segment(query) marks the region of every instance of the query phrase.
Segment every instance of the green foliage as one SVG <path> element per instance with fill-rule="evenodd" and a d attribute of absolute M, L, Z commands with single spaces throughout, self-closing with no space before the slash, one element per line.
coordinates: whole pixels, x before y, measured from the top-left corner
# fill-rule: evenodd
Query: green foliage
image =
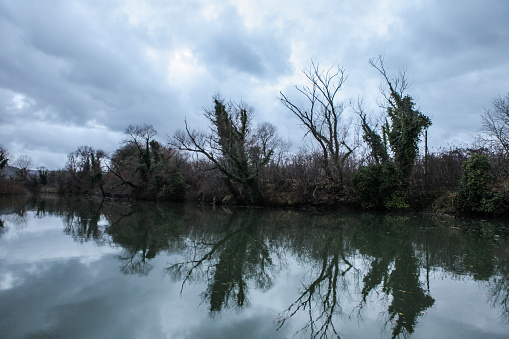
<path fill-rule="evenodd" d="M 424 130 L 431 126 L 431 120 L 415 108 L 415 104 L 411 96 L 402 94 L 408 85 L 404 73 L 398 78 L 390 79 L 383 65 L 383 58 L 379 56 L 379 61 L 370 60 L 370 64 L 379 71 L 385 79 L 389 89 L 388 93 L 383 93 L 387 103 L 385 123 L 379 132 L 376 127 L 370 127 L 360 103 L 358 113 L 361 119 L 361 124 L 363 131 L 363 138 L 371 150 L 371 154 L 377 166 L 373 167 L 369 166 L 360 170 L 353 180 L 354 186 L 363 200 L 363 207 L 408 208 L 404 192 L 409 183 L 409 178 L 418 154 L 418 143 Z M 388 155 L 391 150 L 392 158 Z"/>
<path fill-rule="evenodd" d="M 387 149 L 386 141 L 385 137 L 382 141 L 382 138 L 374 129 L 370 127 L 366 119 L 366 114 L 362 113 L 359 114 L 361 119 L 361 124 L 363 131 L 363 139 L 368 145 L 371 150 L 371 155 L 377 164 L 384 163 L 389 160 L 389 155 Z"/>
<path fill-rule="evenodd" d="M 251 121 L 252 109 L 243 103 L 237 104 L 233 102 L 227 103 L 216 95 L 213 108 L 205 111 L 205 116 L 210 121 L 211 134 L 206 134 L 190 129 L 186 126 L 186 131 L 177 131 L 171 144 L 180 150 L 201 153 L 211 162 L 212 168 L 218 170 L 224 183 L 238 204 L 259 204 L 263 201 L 259 186 L 259 181 L 260 172 L 268 165 L 274 154 L 276 149 L 280 144 L 276 135 L 276 128 L 268 124 L 263 124 L 253 131 Z"/>
<path fill-rule="evenodd" d="M 272 152 L 270 152 L 263 157 L 256 159 L 250 159 L 248 149 L 249 151 L 250 113 L 247 107 L 243 105 L 225 104 L 221 98 L 215 96 L 214 101 L 214 110 L 207 112 L 207 116 L 214 126 L 217 137 L 217 142 L 222 153 L 225 164 L 219 168 L 224 175 L 228 186 L 238 201 L 243 200 L 240 193 L 235 189 L 230 180 L 240 184 L 248 193 L 248 199 L 250 203 L 258 203 L 261 198 L 258 185 L 258 179 L 259 169 L 267 164 L 272 156 Z"/>
<path fill-rule="evenodd" d="M 459 192 L 459 208 L 464 211 L 471 212 L 494 212 L 496 209 L 498 204 L 498 200 L 491 190 L 491 185 L 493 181 L 493 176 L 491 172 L 490 163 L 489 159 L 485 155 L 479 154 L 473 154 L 470 159 L 464 162 L 462 166 L 463 175 L 460 181 Z"/>
<path fill-rule="evenodd" d="M 394 161 L 405 179 L 410 175 L 413 165 L 418 154 L 418 143 L 421 135 L 424 130 L 431 126 L 431 120 L 419 111 L 414 109 L 415 104 L 410 96 L 406 95 L 403 99 L 400 94 L 392 90 L 391 95 L 394 104 L 387 107 L 387 114 L 392 124 L 386 123 L 386 128 L 384 128 L 391 149 L 394 154 Z"/>
<path fill-rule="evenodd" d="M 400 172 L 404 180 L 407 181 L 418 153 L 418 142 L 423 131 L 432 125 L 431 119 L 415 109 L 415 104 L 412 97 L 408 95 L 404 95 L 404 91 L 408 85 L 404 71 L 397 78 L 390 78 L 384 67 L 384 61 L 382 56 L 379 56 L 378 61 L 373 59 L 369 62 L 383 77 L 388 87 L 388 93 L 382 92 L 386 100 L 386 114 L 385 123 L 381 129 L 381 134 L 369 125 L 366 119 L 366 115 L 363 111 L 361 105 L 359 105 L 359 114 L 364 134 L 363 136 L 371 150 L 372 155 L 377 163 L 388 161 L 388 147 L 392 152 L 393 156 L 393 160 Z"/>
<path fill-rule="evenodd" d="M 376 164 L 363 167 L 357 172 L 352 175 L 352 182 L 357 193 L 361 199 L 361 203 L 364 208 L 408 208 L 401 179 L 401 174 L 398 168 L 391 161 L 384 164 Z"/>
<path fill-rule="evenodd" d="M 166 182 L 162 185 L 161 192 L 161 197 L 166 200 L 175 201 L 183 201 L 185 196 L 186 191 L 188 187 L 183 177 L 182 173 L 175 168 L 172 168 L 171 173 L 168 178 Z"/>

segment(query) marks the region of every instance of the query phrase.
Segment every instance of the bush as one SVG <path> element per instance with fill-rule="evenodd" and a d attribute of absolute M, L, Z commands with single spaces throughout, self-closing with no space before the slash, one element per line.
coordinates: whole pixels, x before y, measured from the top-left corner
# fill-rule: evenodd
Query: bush
<path fill-rule="evenodd" d="M 491 186 L 493 182 L 493 176 L 491 172 L 490 163 L 489 159 L 485 155 L 477 154 L 473 154 L 470 158 L 462 164 L 463 175 L 460 181 L 459 190 L 459 209 L 466 212 L 494 212 L 497 208 L 498 200 L 491 190 Z"/>
<path fill-rule="evenodd" d="M 163 199 L 173 201 L 183 201 L 185 196 L 186 191 L 188 187 L 184 180 L 182 173 L 175 168 L 173 168 L 171 175 L 161 189 L 161 195 Z"/>
<path fill-rule="evenodd" d="M 407 208 L 408 204 L 406 201 L 402 181 L 402 175 L 393 162 L 388 162 L 384 164 L 377 164 L 363 167 L 357 172 L 352 175 L 352 182 L 357 193 L 361 200 L 361 203 L 364 208 Z"/>

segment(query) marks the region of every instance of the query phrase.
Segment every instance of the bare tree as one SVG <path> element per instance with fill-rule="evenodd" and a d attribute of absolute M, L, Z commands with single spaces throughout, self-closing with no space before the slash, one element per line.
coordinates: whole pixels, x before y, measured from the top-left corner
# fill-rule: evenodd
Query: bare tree
<path fill-rule="evenodd" d="M 13 164 L 13 166 L 17 168 L 16 172 L 19 178 L 23 179 L 27 179 L 29 174 L 30 168 L 32 165 L 32 159 L 30 156 L 26 155 L 22 155 L 17 158 L 17 159 Z"/>
<path fill-rule="evenodd" d="M 500 147 L 507 153 L 509 152 L 509 93 L 504 97 L 498 96 L 492 100 L 492 107 L 485 110 L 482 116 L 481 134 L 480 139 L 485 143 Z"/>
<path fill-rule="evenodd" d="M 264 122 L 257 125 L 250 143 L 252 155 L 253 158 L 262 158 L 266 156 L 272 151 L 273 154 L 270 160 L 277 165 L 281 163 L 285 153 L 290 149 L 290 143 L 283 140 L 278 136 L 278 128 L 272 124 L 267 122 Z"/>
<path fill-rule="evenodd" d="M 328 178 L 332 180 L 342 182 L 342 172 L 345 161 L 352 154 L 353 150 L 346 142 L 349 136 L 350 122 L 345 122 L 342 116 L 344 109 L 344 103 L 338 99 L 338 94 L 347 78 L 344 68 L 338 67 L 332 67 L 327 70 L 320 69 L 319 64 L 312 63 L 311 68 L 302 70 L 308 81 L 308 85 L 294 87 L 308 100 L 307 108 L 292 102 L 286 95 L 280 92 L 279 100 L 286 107 L 299 119 L 306 131 L 306 135 L 310 134 L 319 146 L 323 157 L 323 168 Z"/>

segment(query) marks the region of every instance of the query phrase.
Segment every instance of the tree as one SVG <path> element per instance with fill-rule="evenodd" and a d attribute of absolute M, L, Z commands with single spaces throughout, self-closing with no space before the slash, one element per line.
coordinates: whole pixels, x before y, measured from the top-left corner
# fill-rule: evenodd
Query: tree
<path fill-rule="evenodd" d="M 481 136 L 481 140 L 495 146 L 501 146 L 507 154 L 509 151 L 509 93 L 504 97 L 498 96 L 492 100 L 492 107 L 489 109 L 485 109 L 483 116 L 482 114 Z"/>
<path fill-rule="evenodd" d="M 30 156 L 26 155 L 22 155 L 17 158 L 17 160 L 12 164 L 17 168 L 16 173 L 17 175 L 20 179 L 25 180 L 27 179 L 29 174 L 30 168 L 32 165 L 32 159 Z"/>
<path fill-rule="evenodd" d="M 7 150 L 1 145 L 0 146 L 0 171 L 8 164 L 9 160 L 9 154 Z"/>
<path fill-rule="evenodd" d="M 183 200 L 187 186 L 180 171 L 175 162 L 171 160 L 174 152 L 167 147 L 163 146 L 157 141 L 154 138 L 157 132 L 152 125 L 142 124 L 144 125 L 131 125 L 126 128 L 125 133 L 127 137 L 124 141 L 122 146 L 114 152 L 109 165 L 109 171 L 120 181 L 119 185 L 123 188 L 119 194 L 124 195 L 133 195 L 139 198 L 152 200 L 153 199 L 160 199 L 178 201 Z"/>
<path fill-rule="evenodd" d="M 65 168 L 72 178 L 71 190 L 81 193 L 87 193 L 97 185 L 98 185 L 104 197 L 105 193 L 103 181 L 103 163 L 106 157 L 106 153 L 101 150 L 96 150 L 89 146 L 79 146 L 76 150 L 68 155 L 68 160 Z"/>
<path fill-rule="evenodd" d="M 185 131 L 179 129 L 170 141 L 171 145 L 181 150 L 188 151 L 204 155 L 212 164 L 212 168 L 219 170 L 229 190 L 238 203 L 261 204 L 261 195 L 259 187 L 259 173 L 267 165 L 274 155 L 275 149 L 279 143 L 276 133 L 276 128 L 268 124 L 262 124 L 258 129 L 252 130 L 251 116 L 254 110 L 244 103 L 226 102 L 219 96 L 213 96 L 214 108 L 205 110 L 205 116 L 209 122 L 210 132 L 206 133 L 188 129 L 187 121 Z"/>
<path fill-rule="evenodd" d="M 49 175 L 48 170 L 46 167 L 42 166 L 37 168 L 39 175 L 40 181 L 42 185 L 46 185 L 48 182 L 48 177 Z"/>
<path fill-rule="evenodd" d="M 408 86 L 405 71 L 401 72 L 398 77 L 390 77 L 385 69 L 383 56 L 379 56 L 377 60 L 372 59 L 368 62 L 382 75 L 389 90 L 380 89 L 385 100 L 381 106 L 385 109 L 385 120 L 380 129 L 376 126 L 372 127 L 368 120 L 361 103 L 357 105 L 356 111 L 360 118 L 363 131 L 363 138 L 370 148 L 375 164 L 363 168 L 353 176 L 354 187 L 363 200 L 363 205 L 370 207 L 408 207 L 404 197 L 404 191 L 407 186 L 411 172 L 418 154 L 418 143 L 424 130 L 431 126 L 431 120 L 419 111 L 414 108 L 415 104 L 412 97 L 404 93 Z M 387 191 L 381 187 L 392 188 Z"/>
<path fill-rule="evenodd" d="M 123 185 L 127 185 L 133 188 L 137 188 L 141 185 L 147 185 L 152 168 L 153 163 L 157 163 L 161 158 L 160 149 L 160 145 L 154 138 L 157 132 L 152 125 L 143 124 L 141 125 L 129 125 L 124 132 L 128 137 L 123 141 L 123 146 L 116 150 L 111 159 L 109 170 L 113 174 L 120 179 Z"/>
<path fill-rule="evenodd" d="M 152 166 L 151 146 L 153 151 L 157 152 L 158 144 L 153 138 L 157 133 L 157 132 L 152 125 L 142 124 L 144 125 L 129 125 L 124 132 L 129 136 L 124 142 L 124 144 L 131 145 L 137 149 L 138 153 L 140 166 L 139 165 L 140 177 L 144 180 L 146 180 Z"/>
<path fill-rule="evenodd" d="M 358 112 L 364 133 L 364 139 L 370 147 L 374 158 L 384 162 L 389 159 L 387 149 L 387 145 L 393 153 L 393 160 L 402 174 L 403 178 L 408 179 L 418 153 L 418 143 L 424 130 L 430 127 L 432 123 L 430 119 L 419 111 L 414 108 L 415 104 L 412 97 L 404 93 L 408 86 L 408 82 L 404 71 L 400 73 L 398 77 L 390 77 L 384 66 L 384 59 L 380 55 L 377 60 L 373 59 L 369 61 L 370 65 L 376 69 L 383 77 L 388 88 L 388 91 L 380 90 L 386 102 L 382 106 L 386 111 L 386 116 L 385 123 L 382 127 L 381 135 L 368 125 L 365 114 L 361 108 Z"/>
<path fill-rule="evenodd" d="M 307 79 L 308 85 L 295 87 L 308 101 L 307 108 L 294 103 L 280 91 L 279 101 L 292 112 L 300 121 L 306 131 L 306 135 L 310 134 L 319 147 L 323 158 L 323 168 L 328 178 L 341 184 L 343 167 L 347 158 L 352 154 L 353 150 L 347 143 L 349 135 L 349 123 L 344 122 L 342 116 L 344 109 L 344 104 L 338 98 L 338 94 L 346 80 L 345 70 L 340 67 L 332 67 L 325 71 L 312 61 L 311 67 L 302 71 Z"/>

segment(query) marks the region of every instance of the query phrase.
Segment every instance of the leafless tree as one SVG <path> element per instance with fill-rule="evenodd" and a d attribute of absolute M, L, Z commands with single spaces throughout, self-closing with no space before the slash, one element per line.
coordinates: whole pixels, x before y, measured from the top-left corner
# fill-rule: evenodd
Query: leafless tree
<path fill-rule="evenodd" d="M 509 93 L 504 97 L 498 96 L 492 100 L 492 107 L 485 110 L 482 116 L 481 134 L 480 139 L 485 143 L 491 144 L 492 146 L 501 147 L 507 154 L 509 151 Z"/>
<path fill-rule="evenodd" d="M 334 66 L 326 70 L 321 69 L 319 65 L 312 62 L 311 68 L 302 70 L 309 84 L 295 87 L 306 99 L 308 103 L 306 107 L 300 105 L 293 102 L 284 94 L 280 92 L 279 100 L 286 107 L 299 119 L 306 131 L 306 135 L 310 134 L 319 146 L 323 157 L 323 169 L 329 179 L 342 181 L 342 169 L 347 158 L 352 154 L 353 150 L 347 143 L 350 127 L 350 123 L 342 118 L 345 104 L 339 99 L 339 93 L 347 77 L 343 68 Z"/>
<path fill-rule="evenodd" d="M 17 168 L 16 172 L 19 178 L 24 179 L 28 177 L 29 172 L 32 165 L 32 159 L 30 156 L 26 155 L 22 155 L 17 158 L 17 160 L 12 164 Z"/>

